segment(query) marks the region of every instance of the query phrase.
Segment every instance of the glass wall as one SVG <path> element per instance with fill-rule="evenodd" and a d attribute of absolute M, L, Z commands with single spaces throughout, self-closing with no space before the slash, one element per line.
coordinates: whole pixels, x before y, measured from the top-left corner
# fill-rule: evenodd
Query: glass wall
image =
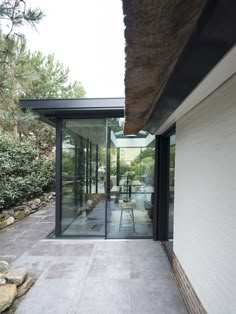
<path fill-rule="evenodd" d="M 108 192 L 107 221 L 107 238 L 114 238 L 153 237 L 152 221 L 154 185 L 154 157 L 155 155 L 154 136 L 145 131 L 141 131 L 137 136 L 124 136 L 123 131 L 123 119 L 109 119 L 109 166 L 110 170 L 109 172 L 110 182 Z"/>
<path fill-rule="evenodd" d="M 153 237 L 153 228 L 152 224 L 154 200 L 154 176 L 155 136 L 141 130 L 137 136 L 123 136 L 123 118 L 112 118 L 110 119 L 65 119 L 62 123 L 62 151 L 61 174 L 61 236 L 97 236 L 113 238 Z"/>
<path fill-rule="evenodd" d="M 105 236 L 105 182 L 106 150 L 106 119 L 72 119 L 70 120 L 63 120 L 62 133 L 62 173 L 61 192 L 61 231 L 62 235 L 79 236 L 77 235 L 96 236 Z"/>

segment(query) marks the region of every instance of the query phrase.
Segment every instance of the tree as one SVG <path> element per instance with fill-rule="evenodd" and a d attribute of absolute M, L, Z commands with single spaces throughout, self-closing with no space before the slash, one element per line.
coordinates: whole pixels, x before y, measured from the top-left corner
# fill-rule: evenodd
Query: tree
<path fill-rule="evenodd" d="M 29 69 L 29 84 L 25 91 L 22 94 L 21 98 L 35 99 L 54 98 L 79 98 L 85 96 L 85 91 L 81 83 L 77 81 L 71 82 L 73 83 L 68 82 L 69 69 L 64 67 L 63 63 L 56 61 L 54 55 L 44 56 L 40 51 L 27 55 L 27 62 Z M 55 136 L 53 128 L 35 119 L 33 127 L 30 128 L 35 137 L 37 147 L 45 153 L 47 151 L 51 151 L 55 142 Z"/>
<path fill-rule="evenodd" d="M 19 96 L 26 85 L 27 80 L 23 69 L 23 65 L 21 61 L 22 56 L 25 52 L 24 46 L 21 41 L 17 39 L 12 47 L 11 54 L 8 54 L 7 61 L 4 66 L 4 71 L 1 72 L 1 80 L 2 84 L 1 86 L 0 103 L 1 117 L 0 121 L 4 131 L 8 130 L 13 133 L 17 136 L 18 132 L 17 127 L 17 117 L 19 109 L 17 108 L 16 104 L 18 100 Z M 7 40 L 1 37 L 1 43 Z"/>
<path fill-rule="evenodd" d="M 10 38 L 11 34 L 18 35 L 20 34 L 16 33 L 15 29 L 20 27 L 27 23 L 34 27 L 40 22 L 44 15 L 42 11 L 41 10 L 37 8 L 33 9 L 31 8 L 27 8 L 27 5 L 25 0 L 1 0 L 0 3 L 0 20 L 5 21 L 4 25 L 6 29 L 6 38 Z"/>
<path fill-rule="evenodd" d="M 134 172 L 136 176 L 143 176 L 144 178 L 145 184 L 149 185 L 153 185 L 154 183 L 154 175 L 153 177 L 154 169 L 154 147 L 148 147 L 146 148 L 141 150 L 140 154 L 131 162 L 130 171 Z"/>
<path fill-rule="evenodd" d="M 22 113 L 19 108 L 18 103 L 20 98 L 29 98 L 34 99 L 41 98 L 65 98 L 72 97 L 76 98 L 85 96 L 85 91 L 81 84 L 76 81 L 72 83 L 68 82 L 69 69 L 65 68 L 63 64 L 55 60 L 53 55 L 44 56 L 41 52 L 36 52 L 32 53 L 27 49 L 25 40 L 15 39 L 12 52 L 8 57 L 9 62 L 5 65 L 4 87 L 0 96 L 0 125 L 4 132 L 12 134 L 20 139 L 27 137 L 35 141 L 35 145 L 43 152 L 50 151 L 54 145 L 54 130 L 50 127 L 38 121 L 34 115 L 30 112 Z"/>
<path fill-rule="evenodd" d="M 21 98 L 35 99 L 54 98 L 79 98 L 85 96 L 85 91 L 81 83 L 77 81 L 71 82 L 73 83 L 68 82 L 69 69 L 64 67 L 63 63 L 56 61 L 54 55 L 45 56 L 40 52 L 36 52 L 26 56 L 27 62 L 29 69 L 29 84 L 22 94 Z M 36 142 L 36 146 L 45 153 L 47 151 L 51 151 L 55 142 L 55 138 L 54 129 L 38 120 L 34 120 L 34 124 L 30 126 L 30 131 L 34 134 Z M 30 113 L 28 113 L 29 117 Z"/>
<path fill-rule="evenodd" d="M 85 96 L 85 91 L 81 83 L 77 81 L 70 83 L 68 82 L 69 68 L 64 67 L 63 63 L 56 61 L 53 54 L 45 56 L 40 52 L 36 52 L 26 56 L 26 61 L 30 70 L 29 72 L 30 76 L 30 84 L 22 96 L 25 98 L 32 98 L 36 99 L 41 98 L 79 98 Z"/>
<path fill-rule="evenodd" d="M 26 24 L 29 24 L 36 29 L 36 25 L 40 22 L 44 15 L 40 9 L 36 8 L 37 9 L 28 8 L 25 0 L 0 0 L 0 94 L 4 90 L 5 80 L 7 77 L 7 72 L 6 68 L 12 60 L 12 55 L 14 55 L 14 49 L 16 38 L 23 39 L 24 37 L 19 31 L 20 27 Z"/>
<path fill-rule="evenodd" d="M 76 98 L 85 96 L 85 91 L 80 82 L 76 81 L 71 83 L 68 81 L 69 69 L 65 68 L 63 64 L 55 60 L 54 55 L 45 56 L 40 52 L 31 53 L 27 48 L 25 39 L 23 35 L 19 33 L 19 27 L 27 23 L 34 27 L 39 23 L 43 16 L 43 12 L 39 9 L 26 8 L 26 0 L 0 0 L 0 126 L 4 132 L 12 135 L 20 140 L 27 139 L 33 142 L 42 152 L 51 151 L 54 144 L 54 130 L 36 119 L 37 117 L 30 112 L 22 113 L 19 108 L 18 103 L 20 98 L 29 98 L 34 99 L 41 98 Z"/>
<path fill-rule="evenodd" d="M 39 23 L 43 16 L 43 12 L 37 8 L 36 9 L 28 8 L 25 0 L 0 0 L 0 96 L 1 124 L 4 131 L 7 129 L 12 129 L 13 133 L 17 134 L 17 120 L 18 108 L 15 107 L 16 100 L 20 93 L 23 84 L 25 83 L 24 72 L 21 67 L 16 66 L 16 57 L 22 55 L 22 51 L 25 51 L 25 45 L 24 36 L 19 33 L 19 27 L 29 23 L 33 28 Z"/>

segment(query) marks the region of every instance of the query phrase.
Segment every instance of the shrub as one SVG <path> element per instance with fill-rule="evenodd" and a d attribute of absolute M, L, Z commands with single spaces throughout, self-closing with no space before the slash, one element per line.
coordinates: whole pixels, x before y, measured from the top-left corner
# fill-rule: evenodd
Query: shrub
<path fill-rule="evenodd" d="M 14 139 L 1 136 L 0 139 L 0 209 L 7 208 L 21 203 L 41 194 L 45 191 L 53 189 L 55 182 L 55 173 L 54 160 L 46 158 L 38 157 L 38 151 L 33 147 L 31 143 L 26 142 L 24 143 L 20 143 Z"/>

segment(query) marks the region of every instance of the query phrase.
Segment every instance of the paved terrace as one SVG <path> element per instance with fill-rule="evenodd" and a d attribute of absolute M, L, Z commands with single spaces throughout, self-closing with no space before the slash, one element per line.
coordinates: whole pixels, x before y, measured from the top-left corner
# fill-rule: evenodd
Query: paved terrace
<path fill-rule="evenodd" d="M 17 314 L 44 314 L 48 313 L 63 314 L 68 313 L 95 314 L 162 313 L 187 313 L 181 297 L 172 274 L 170 265 L 160 244 L 151 240 L 126 240 L 122 241 L 116 240 L 54 240 L 46 239 L 47 234 L 54 228 L 54 209 L 47 207 L 0 232 L 0 259 L 5 259 L 14 266 L 25 266 L 29 272 L 38 279 L 26 296 L 22 297 L 16 311 Z"/>

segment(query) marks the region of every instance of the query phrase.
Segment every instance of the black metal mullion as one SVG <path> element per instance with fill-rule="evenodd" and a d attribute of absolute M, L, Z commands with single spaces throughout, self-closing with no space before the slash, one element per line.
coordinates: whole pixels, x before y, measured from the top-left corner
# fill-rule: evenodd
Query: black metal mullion
<path fill-rule="evenodd" d="M 169 204 L 169 136 L 159 135 L 158 138 L 158 147 L 157 149 L 158 159 L 157 174 L 158 172 L 157 185 L 157 205 L 156 203 L 157 211 L 157 239 L 161 241 L 168 240 L 168 226 Z"/>
<path fill-rule="evenodd" d="M 75 144 L 75 154 L 74 158 L 75 164 L 74 183 L 74 205 L 77 206 L 78 204 L 78 166 L 79 168 L 78 161 L 79 157 L 78 150 L 79 149 L 78 146 L 78 138 L 74 138 Z"/>
<path fill-rule="evenodd" d="M 89 150 L 89 193 L 93 192 L 92 191 L 92 144 L 90 141 Z"/>
<path fill-rule="evenodd" d="M 116 169 L 117 173 L 116 180 L 116 185 L 119 186 L 120 180 L 120 148 L 117 148 L 117 162 Z"/>
<path fill-rule="evenodd" d="M 157 234 L 158 228 L 158 212 L 157 214 L 158 208 L 158 179 L 159 175 L 158 170 L 159 150 L 159 136 L 156 136 L 155 139 L 155 159 L 154 178 L 154 195 L 153 214 L 153 238 L 155 241 L 158 240 L 158 232 Z"/>
<path fill-rule="evenodd" d="M 84 178 L 84 142 L 82 137 L 80 135 L 78 138 L 79 142 L 78 157 L 78 174 L 79 196 L 79 205 L 82 206 L 83 204 L 83 196 Z"/>
<path fill-rule="evenodd" d="M 110 190 L 111 186 L 110 177 L 110 166 L 111 154 L 111 150 L 110 146 L 111 142 L 111 129 L 112 128 L 108 127 L 108 137 L 107 142 L 108 140 L 107 153 L 107 183 L 108 197 L 109 201 L 110 199 Z"/>
<path fill-rule="evenodd" d="M 96 146 L 96 169 L 95 182 L 96 186 L 95 193 L 98 193 L 98 157 L 99 147 L 97 143 Z"/>
<path fill-rule="evenodd" d="M 110 157 L 109 159 L 110 151 L 110 128 L 108 125 L 108 119 L 106 119 L 106 173 L 105 192 L 105 239 L 107 239 L 107 234 L 108 230 L 107 225 L 107 218 L 108 206 L 108 202 L 110 199 Z"/>
<path fill-rule="evenodd" d="M 88 177 L 89 173 L 88 170 L 89 172 L 88 166 L 89 168 L 89 162 L 88 157 L 89 159 L 89 141 L 87 138 L 86 143 L 86 161 L 85 159 L 86 163 L 86 194 L 88 194 Z"/>
<path fill-rule="evenodd" d="M 62 199 L 62 180 L 61 176 L 62 166 L 62 120 L 57 120 L 56 123 L 56 205 L 55 226 L 55 232 L 56 236 L 60 236 L 61 234 L 61 227 L 62 207 L 62 203 L 61 205 Z"/>

